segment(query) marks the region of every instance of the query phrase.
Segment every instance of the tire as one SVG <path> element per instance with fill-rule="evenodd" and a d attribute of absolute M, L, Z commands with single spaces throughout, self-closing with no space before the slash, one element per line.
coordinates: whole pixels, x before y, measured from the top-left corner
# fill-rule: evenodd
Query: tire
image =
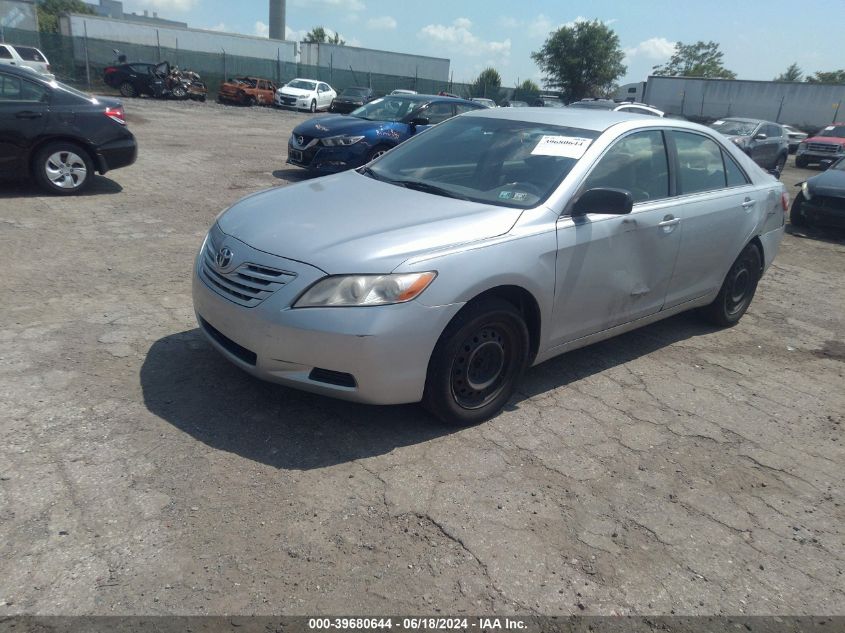
<path fill-rule="evenodd" d="M 808 164 L 809 164 L 806 158 L 796 156 L 795 163 L 796 167 L 799 168 L 807 168 Z"/>
<path fill-rule="evenodd" d="M 131 82 L 125 81 L 120 84 L 119 91 L 122 96 L 128 98 L 133 98 L 138 96 L 138 93 L 134 85 Z"/>
<path fill-rule="evenodd" d="M 762 271 L 762 253 L 756 244 L 751 243 L 744 248 L 730 269 L 715 300 L 703 309 L 703 313 L 707 320 L 718 326 L 725 327 L 730 327 L 738 323 L 747 310 L 754 296 Z"/>
<path fill-rule="evenodd" d="M 799 192 L 792 204 L 790 211 L 790 223 L 792 226 L 803 227 L 807 226 L 808 222 L 802 208 L 805 200 L 803 192 Z"/>
<path fill-rule="evenodd" d="M 310 105 L 310 109 L 309 109 L 311 113 L 316 113 L 317 109 L 316 100 L 312 100 L 311 104 Z"/>
<path fill-rule="evenodd" d="M 392 148 L 386 145 L 378 145 L 370 150 L 370 151 L 367 155 L 365 162 L 368 163 L 384 154 Z"/>
<path fill-rule="evenodd" d="M 779 172 L 777 173 L 782 174 L 786 164 L 787 160 L 787 154 L 781 154 L 777 159 L 774 168 Z"/>
<path fill-rule="evenodd" d="M 429 363 L 422 405 L 442 422 L 459 426 L 467 426 L 477 424 L 497 414 L 509 400 L 527 366 L 530 341 L 527 327 L 521 313 L 510 303 L 496 297 L 467 304 L 445 329 L 436 345 Z"/>
<path fill-rule="evenodd" d="M 175 85 L 171 91 L 171 95 L 176 99 L 184 99 L 188 96 L 185 87 L 180 85 Z"/>
<path fill-rule="evenodd" d="M 248 96 L 246 100 L 246 104 L 248 107 L 252 107 L 256 105 L 256 100 L 254 96 Z"/>
<path fill-rule="evenodd" d="M 32 168 L 35 179 L 41 188 L 51 193 L 62 195 L 70 195 L 79 193 L 89 186 L 94 174 L 94 165 L 87 151 L 80 146 L 73 143 L 62 141 L 58 141 L 48 144 L 38 151 L 33 161 Z"/>

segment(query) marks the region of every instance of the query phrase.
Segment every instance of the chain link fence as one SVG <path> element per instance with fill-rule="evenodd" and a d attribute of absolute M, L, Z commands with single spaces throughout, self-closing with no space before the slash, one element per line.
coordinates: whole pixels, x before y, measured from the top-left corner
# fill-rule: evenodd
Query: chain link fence
<path fill-rule="evenodd" d="M 508 88 L 447 81 L 438 81 L 411 76 L 390 75 L 370 72 L 365 69 L 345 69 L 307 65 L 274 59 L 265 59 L 227 54 L 223 49 L 218 53 L 207 53 L 163 46 L 152 46 L 98 39 L 12 29 L 3 29 L 0 33 L 0 42 L 39 47 L 47 58 L 58 79 L 75 86 L 95 92 L 109 92 L 113 90 L 103 83 L 103 71 L 107 67 L 118 63 L 118 54 L 125 54 L 128 62 L 143 62 L 156 63 L 167 61 L 181 69 L 198 72 L 209 89 L 209 98 L 215 98 L 221 82 L 234 77 L 249 76 L 270 79 L 279 86 L 296 77 L 308 78 L 326 82 L 339 92 L 348 87 L 357 86 L 369 86 L 378 94 L 387 94 L 396 89 L 414 90 L 424 94 L 435 94 L 444 91 L 466 98 L 475 96 L 490 98 L 499 103 L 509 99 L 533 102 L 537 95 Z"/>

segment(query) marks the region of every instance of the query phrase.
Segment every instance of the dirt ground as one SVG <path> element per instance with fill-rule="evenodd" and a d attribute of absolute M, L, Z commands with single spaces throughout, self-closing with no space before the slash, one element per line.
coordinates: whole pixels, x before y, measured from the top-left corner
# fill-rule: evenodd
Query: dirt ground
<path fill-rule="evenodd" d="M 378 408 L 348 404 L 257 381 L 226 362 L 205 343 L 196 328 L 190 298 L 191 259 L 220 210 L 248 193 L 302 179 L 303 173 L 284 164 L 288 135 L 305 114 L 204 104 L 131 101 L 127 117 L 141 147 L 137 164 L 99 178 L 87 195 L 76 198 L 45 197 L 29 184 L 0 184 L 0 247 L 4 269 L 0 283 L 0 614 L 302 614 L 436 613 L 606 614 L 845 614 L 845 363 L 845 231 L 790 232 L 744 320 L 732 330 L 715 330 L 685 314 L 532 368 L 507 410 L 488 423 L 464 431 L 440 426 L 416 406 Z M 791 186 L 811 172 L 789 168 L 783 178 Z"/>

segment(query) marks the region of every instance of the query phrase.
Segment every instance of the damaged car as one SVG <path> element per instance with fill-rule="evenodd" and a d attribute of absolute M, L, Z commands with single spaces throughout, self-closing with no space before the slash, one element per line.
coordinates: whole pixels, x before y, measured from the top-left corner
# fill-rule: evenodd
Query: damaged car
<path fill-rule="evenodd" d="M 824 172 L 796 185 L 801 188 L 792 205 L 790 213 L 790 223 L 794 226 L 821 225 L 845 228 L 845 158 L 840 158 Z"/>
<path fill-rule="evenodd" d="M 313 118 L 295 127 L 289 140 L 287 163 L 318 173 L 334 173 L 363 165 L 424 130 L 464 112 L 485 108 L 480 104 L 450 97 L 399 94 L 376 99 L 346 115 L 324 116 Z"/>
<path fill-rule="evenodd" d="M 783 236 L 788 197 L 783 184 L 763 172 L 733 143 L 715 131 L 692 123 L 623 113 L 570 109 L 482 108 L 450 119 L 403 143 L 362 168 L 249 195 L 220 214 L 201 244 L 193 268 L 193 303 L 199 326 L 210 344 L 229 361 L 258 378 L 341 399 L 381 405 L 421 402 L 439 419 L 457 425 L 476 424 L 495 415 L 510 402 L 526 369 L 567 352 L 691 309 L 700 309 L 711 322 L 723 328 L 737 324 L 749 308 L 761 276 L 773 261 Z M 425 116 L 419 102 L 406 101 L 394 120 Z M 325 134 L 361 136 L 360 130 L 335 130 Z"/>
<path fill-rule="evenodd" d="M 230 103 L 247 106 L 260 105 L 273 105 L 275 95 L 278 88 L 271 80 L 254 77 L 242 77 L 230 79 L 220 84 L 218 91 L 218 103 Z"/>

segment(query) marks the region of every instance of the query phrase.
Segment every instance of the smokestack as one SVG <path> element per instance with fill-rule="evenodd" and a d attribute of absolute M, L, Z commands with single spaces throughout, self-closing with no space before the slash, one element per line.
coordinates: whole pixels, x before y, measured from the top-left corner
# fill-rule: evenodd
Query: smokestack
<path fill-rule="evenodd" d="M 277 39 L 281 40 L 285 39 L 285 10 L 286 0 L 270 0 L 269 5 L 269 37 L 272 39 Z"/>

